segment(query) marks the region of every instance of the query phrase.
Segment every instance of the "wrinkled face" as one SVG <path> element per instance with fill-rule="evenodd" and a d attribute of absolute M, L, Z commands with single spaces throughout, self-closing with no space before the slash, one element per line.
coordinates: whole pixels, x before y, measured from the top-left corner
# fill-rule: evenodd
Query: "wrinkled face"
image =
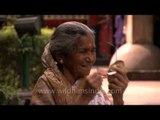
<path fill-rule="evenodd" d="M 92 66 L 94 63 L 96 59 L 96 48 L 94 40 L 91 36 L 85 36 L 81 37 L 79 41 L 76 45 L 76 50 L 73 51 L 73 53 L 71 53 L 68 57 L 64 59 L 64 67 L 68 70 L 70 74 L 74 76 L 76 78 L 84 77 L 85 76 L 89 74 Z"/>

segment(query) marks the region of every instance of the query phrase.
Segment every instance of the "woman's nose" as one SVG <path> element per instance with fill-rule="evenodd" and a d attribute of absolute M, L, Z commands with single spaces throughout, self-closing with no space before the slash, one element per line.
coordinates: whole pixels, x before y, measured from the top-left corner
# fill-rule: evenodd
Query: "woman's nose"
<path fill-rule="evenodd" d="M 87 62 L 91 62 L 95 61 L 95 58 L 93 54 L 89 53 L 88 53 L 86 57 Z"/>

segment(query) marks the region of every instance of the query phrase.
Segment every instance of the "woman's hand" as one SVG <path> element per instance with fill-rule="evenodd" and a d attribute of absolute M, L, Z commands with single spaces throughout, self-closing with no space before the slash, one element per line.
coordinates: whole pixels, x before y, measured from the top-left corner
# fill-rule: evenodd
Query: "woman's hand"
<path fill-rule="evenodd" d="M 98 74 L 100 73 L 95 72 L 97 73 L 94 73 L 82 79 L 81 79 L 83 84 L 83 88 L 81 89 L 81 93 L 79 97 L 78 96 L 75 103 L 78 104 L 88 105 L 89 102 L 93 99 L 96 94 L 100 89 L 102 84 L 102 77 Z"/>
<path fill-rule="evenodd" d="M 96 72 L 90 75 L 85 78 L 85 83 L 84 90 L 85 90 L 87 94 L 85 95 L 90 96 L 92 97 L 95 96 L 95 95 L 100 89 L 102 85 L 102 79 L 101 75 L 98 75 L 100 74 Z"/>
<path fill-rule="evenodd" d="M 122 105 L 124 104 L 123 99 L 123 94 L 128 85 L 129 80 L 128 79 L 126 72 L 127 74 L 127 72 L 125 68 L 124 63 L 123 61 L 118 61 L 116 62 L 112 65 L 109 67 L 109 71 L 107 72 L 116 71 L 116 74 L 110 75 L 108 74 L 109 90 L 109 91 L 112 95 L 113 99 L 113 103 L 116 105 Z"/>

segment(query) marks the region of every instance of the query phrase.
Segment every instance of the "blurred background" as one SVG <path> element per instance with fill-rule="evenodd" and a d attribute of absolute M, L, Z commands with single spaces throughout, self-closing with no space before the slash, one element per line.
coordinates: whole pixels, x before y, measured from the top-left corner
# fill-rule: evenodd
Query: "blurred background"
<path fill-rule="evenodd" d="M 124 61 L 128 72 L 127 74 L 131 82 L 129 88 L 126 92 L 126 101 L 129 101 L 125 104 L 159 104 L 160 98 L 153 99 L 154 96 L 150 96 L 144 99 L 151 100 L 152 97 L 152 102 L 149 103 L 145 101 L 135 102 L 137 103 L 132 102 L 132 100 L 136 101 L 140 96 L 144 96 L 144 94 L 155 95 L 160 94 L 160 82 L 159 84 L 160 76 L 160 15 L 0 15 L 0 83 L 0 105 L 30 105 L 31 91 L 36 82 L 42 73 L 43 73 L 44 69 L 41 63 L 41 57 L 44 47 L 50 39 L 51 36 L 54 32 L 57 26 L 62 23 L 68 21 L 78 21 L 83 23 L 87 25 L 97 33 L 95 33 L 96 50 L 97 60 L 91 72 L 95 70 L 98 67 L 107 70 L 108 66 L 114 62 L 118 59 Z M 138 93 L 135 90 L 139 84 L 140 85 L 145 87 L 139 96 L 134 96 Z M 107 83 L 104 83 L 104 88 L 107 88 Z M 148 88 L 153 89 L 148 92 Z M 153 101 L 156 100 L 156 103 Z M 152 87 L 151 84 L 152 81 Z"/>

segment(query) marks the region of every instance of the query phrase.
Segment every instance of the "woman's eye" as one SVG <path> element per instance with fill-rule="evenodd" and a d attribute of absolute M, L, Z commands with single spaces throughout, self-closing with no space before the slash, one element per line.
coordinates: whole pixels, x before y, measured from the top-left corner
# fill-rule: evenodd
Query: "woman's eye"
<path fill-rule="evenodd" d="M 86 50 L 79 50 L 79 53 L 86 53 Z"/>
<path fill-rule="evenodd" d="M 95 48 L 91 50 L 92 54 L 94 52 L 96 52 L 96 48 Z"/>
<path fill-rule="evenodd" d="M 78 52 L 81 53 L 85 54 L 86 53 L 90 52 L 91 53 L 95 53 L 96 52 L 96 48 L 94 48 L 90 50 L 86 49 L 79 49 Z"/>

